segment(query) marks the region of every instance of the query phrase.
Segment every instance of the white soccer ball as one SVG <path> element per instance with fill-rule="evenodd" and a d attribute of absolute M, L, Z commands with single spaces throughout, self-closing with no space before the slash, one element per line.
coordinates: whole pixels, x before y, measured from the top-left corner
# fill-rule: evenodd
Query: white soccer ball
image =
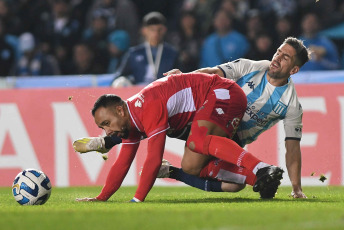
<path fill-rule="evenodd" d="M 15 199 L 19 204 L 24 205 L 41 205 L 47 202 L 50 196 L 52 187 L 49 178 L 41 171 L 33 169 L 26 169 L 19 173 L 15 178 L 12 187 L 12 193 Z"/>

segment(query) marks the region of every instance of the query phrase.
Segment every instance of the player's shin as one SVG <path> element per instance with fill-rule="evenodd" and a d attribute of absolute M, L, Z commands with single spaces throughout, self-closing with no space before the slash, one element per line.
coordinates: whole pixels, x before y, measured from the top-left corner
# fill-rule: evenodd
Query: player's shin
<path fill-rule="evenodd" d="M 251 171 L 255 174 L 260 168 L 268 166 L 268 164 L 264 163 L 260 160 L 247 151 L 242 148 L 236 143 L 232 140 L 227 138 L 212 135 L 208 135 L 205 139 L 203 151 L 204 154 L 211 155 L 215 157 L 236 165 L 239 167 L 243 167 Z"/>
<path fill-rule="evenodd" d="M 225 182 L 227 182 L 239 184 L 248 184 L 253 186 L 255 184 L 256 180 L 256 175 L 251 172 L 251 171 L 233 164 L 224 161 L 219 159 L 215 159 L 211 161 L 201 170 L 200 177 L 217 179 L 218 180 Z"/>
<path fill-rule="evenodd" d="M 222 182 L 215 180 L 209 180 L 185 173 L 181 168 L 177 168 L 172 166 L 170 166 L 170 174 L 169 178 L 175 179 L 193 187 L 206 191 L 217 192 L 224 192 L 221 188 L 221 186 Z"/>

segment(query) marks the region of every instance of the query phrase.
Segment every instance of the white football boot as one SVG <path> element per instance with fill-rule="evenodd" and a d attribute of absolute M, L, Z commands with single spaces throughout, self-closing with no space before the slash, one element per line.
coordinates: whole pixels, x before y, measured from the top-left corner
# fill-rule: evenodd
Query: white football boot
<path fill-rule="evenodd" d="M 163 159 L 162 162 L 161 166 L 158 173 L 157 178 L 169 178 L 170 174 L 170 166 L 173 166 L 170 163 L 170 162 L 165 159 Z"/>
<path fill-rule="evenodd" d="M 75 151 L 81 153 L 85 153 L 93 151 L 95 151 L 99 152 L 103 154 L 108 152 L 110 150 L 105 148 L 105 142 L 103 137 L 85 137 L 83 138 L 77 139 L 77 140 L 73 142 L 73 147 Z"/>

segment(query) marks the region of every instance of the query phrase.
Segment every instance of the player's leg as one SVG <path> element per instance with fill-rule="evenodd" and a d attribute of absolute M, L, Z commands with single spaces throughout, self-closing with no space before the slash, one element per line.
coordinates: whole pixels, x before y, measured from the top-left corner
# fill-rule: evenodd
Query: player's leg
<path fill-rule="evenodd" d="M 261 167 L 267 166 L 267 164 L 261 163 L 262 161 L 243 149 L 233 141 L 223 136 L 229 135 L 220 126 L 212 122 L 204 120 L 199 120 L 192 123 L 190 135 L 187 141 L 185 151 L 182 162 L 182 167 L 185 172 L 194 175 L 198 175 L 203 168 L 208 162 L 211 157 L 215 157 L 236 165 L 240 167 L 244 167 L 256 173 L 257 169 L 256 166 Z"/>
<path fill-rule="evenodd" d="M 189 174 L 197 176 L 199 175 L 201 171 L 209 162 L 213 157 L 204 154 L 200 154 L 196 152 L 191 150 L 190 147 L 186 146 L 184 152 L 184 153 L 181 164 L 183 171 Z M 213 126 L 202 129 L 192 130 L 192 127 L 189 135 L 189 139 L 191 135 L 191 139 L 192 138 L 196 136 L 200 139 L 204 139 L 206 135 L 216 135 L 226 137 L 227 133 L 221 128 L 217 126 L 213 125 Z M 209 122 L 203 121 L 196 121 L 202 125 L 202 124 L 206 124 Z M 193 132 L 195 134 L 192 136 Z"/>
<path fill-rule="evenodd" d="M 273 182 L 279 183 L 282 178 L 283 170 L 280 168 L 275 166 L 271 166 L 263 162 L 239 146 L 232 140 L 220 136 L 216 133 L 208 132 L 208 130 L 216 130 L 217 124 L 209 121 L 198 121 L 192 123 L 191 131 L 187 142 L 187 146 L 191 151 L 209 156 L 215 157 L 236 165 L 239 167 L 243 167 L 257 175 L 257 180 L 253 188 L 254 191 L 257 192 L 262 190 Z M 185 169 L 185 171 L 191 171 L 194 169 Z"/>
<path fill-rule="evenodd" d="M 171 165 L 168 161 L 164 159 L 158 174 L 157 178 L 170 178 L 184 183 L 190 186 L 200 189 L 204 191 L 213 192 L 237 192 L 245 188 L 246 184 L 240 184 L 227 182 L 223 182 L 216 179 L 211 178 L 205 178 L 192 175 L 186 173 L 180 168 L 175 167 Z"/>
<path fill-rule="evenodd" d="M 214 159 L 208 163 L 208 165 L 203 168 L 200 174 L 200 177 L 205 178 L 210 178 L 220 180 L 218 181 L 240 184 L 248 184 L 252 186 L 255 184 L 257 176 L 250 171 L 242 167 L 238 167 L 237 165 L 231 164 L 222 160 L 218 159 Z"/>

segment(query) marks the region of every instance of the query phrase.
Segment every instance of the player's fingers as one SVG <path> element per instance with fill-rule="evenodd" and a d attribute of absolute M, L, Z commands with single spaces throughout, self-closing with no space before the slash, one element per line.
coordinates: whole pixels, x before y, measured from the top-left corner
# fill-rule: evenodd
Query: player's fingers
<path fill-rule="evenodd" d="M 182 72 L 178 69 L 173 69 L 163 74 L 165 76 L 167 76 L 173 74 L 178 74 Z"/>
<path fill-rule="evenodd" d="M 295 193 L 293 191 L 291 195 L 294 197 L 292 198 L 307 198 L 307 197 L 304 193 L 300 192 L 302 193 Z"/>

